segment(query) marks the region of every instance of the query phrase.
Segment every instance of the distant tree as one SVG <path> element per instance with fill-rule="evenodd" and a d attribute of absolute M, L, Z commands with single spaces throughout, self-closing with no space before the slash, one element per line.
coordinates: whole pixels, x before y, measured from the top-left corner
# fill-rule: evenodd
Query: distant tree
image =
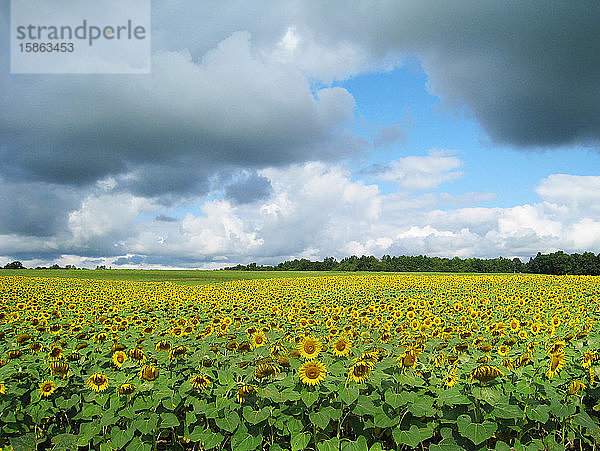
<path fill-rule="evenodd" d="M 4 269 L 26 269 L 22 264 L 20 261 L 14 261 L 10 263 L 9 263 L 4 266 Z"/>

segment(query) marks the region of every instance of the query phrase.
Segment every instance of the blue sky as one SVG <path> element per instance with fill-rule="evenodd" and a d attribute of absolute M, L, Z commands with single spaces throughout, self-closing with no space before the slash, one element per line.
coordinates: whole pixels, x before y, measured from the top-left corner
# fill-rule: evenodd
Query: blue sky
<path fill-rule="evenodd" d="M 357 255 L 410 255 L 529 258 L 539 252 L 600 252 L 600 6 L 591 2 L 550 2 L 543 10 L 531 2 L 462 1 L 447 4 L 431 1 L 386 2 L 301 2 L 291 1 L 219 3 L 183 0 L 152 2 L 152 67 L 150 75 L 11 75 L 8 48 L 0 51 L 0 264 L 20 259 L 27 266 L 69 264 L 86 267 L 215 268 L 250 262 L 275 264 L 286 259 Z M 1 37 L 8 39 L 11 24 L 7 3 L 0 6 Z"/>

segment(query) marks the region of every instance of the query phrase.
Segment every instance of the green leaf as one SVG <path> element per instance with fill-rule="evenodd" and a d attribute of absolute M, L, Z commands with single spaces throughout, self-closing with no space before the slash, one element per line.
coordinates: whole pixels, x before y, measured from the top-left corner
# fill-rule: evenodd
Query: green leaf
<path fill-rule="evenodd" d="M 228 432 L 233 433 L 237 428 L 240 424 L 240 418 L 237 412 L 230 412 L 226 417 L 220 417 L 215 420 L 216 423 L 219 428 Z"/>
<path fill-rule="evenodd" d="M 408 405 L 408 409 L 414 416 L 419 417 L 424 416 L 428 416 L 432 415 L 435 411 L 433 407 L 434 402 L 434 398 L 427 395 L 423 395 L 418 397 L 416 401 Z"/>
<path fill-rule="evenodd" d="M 395 392 L 394 393 L 392 389 L 388 389 L 385 393 L 384 396 L 385 402 L 390 406 L 395 409 L 399 407 L 404 404 L 403 401 L 403 397 Z"/>
<path fill-rule="evenodd" d="M 575 413 L 576 409 L 575 405 L 571 404 L 566 405 L 556 400 L 552 400 L 550 406 L 550 412 L 556 417 L 560 419 L 573 415 Z"/>
<path fill-rule="evenodd" d="M 484 441 L 492 437 L 492 435 L 497 431 L 497 424 L 489 421 L 485 421 L 482 423 L 473 423 L 471 419 L 468 415 L 461 415 L 457 418 L 457 422 L 459 433 L 470 440 L 476 445 L 478 445 Z"/>
<path fill-rule="evenodd" d="M 318 392 L 313 392 L 306 389 L 303 389 L 301 393 L 301 398 L 304 403 L 306 407 L 310 407 L 314 402 L 316 402 L 319 396 Z"/>
<path fill-rule="evenodd" d="M 296 451 L 303 450 L 307 447 L 311 437 L 309 433 L 298 433 L 292 434 L 291 443 L 291 447 L 292 451 Z"/>
<path fill-rule="evenodd" d="M 502 441 L 498 441 L 495 446 L 495 451 L 511 451 L 511 447 L 506 443 Z"/>
<path fill-rule="evenodd" d="M 329 425 L 330 417 L 326 409 L 323 409 L 317 412 L 313 412 L 309 413 L 309 418 L 311 422 L 322 430 L 323 430 Z"/>
<path fill-rule="evenodd" d="M 304 426 L 301 421 L 297 418 L 291 417 L 289 417 L 286 423 L 287 428 L 289 432 L 292 436 L 302 430 Z"/>
<path fill-rule="evenodd" d="M 129 428 L 125 430 L 121 430 L 119 426 L 114 426 L 111 430 L 111 434 L 110 438 L 112 445 L 117 448 L 121 449 L 125 447 L 133 437 L 135 429 L 133 428 Z"/>
<path fill-rule="evenodd" d="M 504 419 L 519 419 L 523 418 L 523 412 L 521 408 L 516 405 L 500 404 L 495 406 L 491 413 L 493 416 Z"/>
<path fill-rule="evenodd" d="M 391 417 L 380 407 L 375 410 L 374 415 L 374 423 L 376 427 L 384 428 L 396 426 L 400 420 L 400 417 L 395 416 Z"/>
<path fill-rule="evenodd" d="M 225 437 L 221 434 L 212 432 L 210 429 L 201 427 L 202 426 L 196 426 L 190 437 L 191 442 L 198 442 L 202 443 L 204 448 L 208 450 L 214 448 L 222 442 Z"/>
<path fill-rule="evenodd" d="M 397 444 L 403 444 L 415 448 L 421 441 L 429 439 L 433 436 L 433 427 L 420 428 L 413 424 L 408 431 L 402 430 L 396 428 L 392 430 L 393 437 Z"/>
<path fill-rule="evenodd" d="M 466 405 L 471 403 L 468 397 L 461 393 L 458 387 L 454 387 L 449 389 L 444 390 L 438 395 L 438 399 L 442 404 L 448 406 L 461 405 Z"/>
<path fill-rule="evenodd" d="M 90 420 L 96 416 L 100 416 L 104 410 L 100 406 L 94 403 L 86 403 L 78 414 L 73 418 L 76 419 Z"/>
<path fill-rule="evenodd" d="M 290 389 L 286 389 L 281 392 L 281 394 L 287 402 L 288 401 L 296 401 L 300 399 L 301 397 L 300 393 L 294 390 Z"/>
<path fill-rule="evenodd" d="M 143 434 L 149 434 L 157 429 L 158 423 L 159 418 L 157 414 L 151 413 L 149 417 L 144 417 L 135 419 L 132 423 L 133 428 L 134 427 Z"/>
<path fill-rule="evenodd" d="M 246 451 L 252 451 L 260 449 L 263 439 L 262 435 L 254 436 L 248 433 L 248 431 L 246 430 L 242 432 L 243 428 L 239 428 L 239 430 L 232 436 L 231 441 L 231 445 L 233 450 Z"/>
<path fill-rule="evenodd" d="M 80 424 L 80 428 L 77 441 L 78 446 L 87 446 L 91 442 L 92 438 L 100 432 L 101 428 L 100 424 L 96 422 L 84 422 Z"/>
<path fill-rule="evenodd" d="M 438 444 L 431 444 L 429 447 L 429 451 L 462 451 L 465 449 L 457 444 L 452 436 L 442 439 Z"/>
<path fill-rule="evenodd" d="M 175 427 L 179 425 L 180 424 L 179 420 L 176 415 L 170 412 L 165 412 L 160 415 L 161 421 L 160 428 L 166 428 Z"/>
<path fill-rule="evenodd" d="M 255 411 L 249 406 L 244 406 L 243 412 L 243 416 L 249 423 L 253 424 L 257 424 L 267 419 L 270 415 L 269 408 L 265 407 L 259 411 Z"/>
<path fill-rule="evenodd" d="M 285 402 L 286 398 L 276 387 L 272 385 L 268 385 L 268 386 L 264 388 L 260 388 L 258 391 L 258 396 L 262 398 L 266 398 L 276 403 L 280 403 Z"/>
<path fill-rule="evenodd" d="M 126 451 L 148 451 L 152 450 L 152 445 L 145 443 L 143 443 L 140 437 L 136 435 L 131 441 L 128 446 L 127 445 Z"/>
<path fill-rule="evenodd" d="M 339 451 L 340 447 L 340 440 L 336 437 L 333 438 L 328 440 L 326 440 L 320 441 L 317 445 L 317 451 Z"/>
<path fill-rule="evenodd" d="M 356 441 L 351 441 L 345 440 L 341 441 L 340 446 L 340 451 L 364 451 L 368 449 L 367 441 L 365 437 L 361 435 Z"/>
<path fill-rule="evenodd" d="M 372 415 L 374 410 L 375 410 L 375 406 L 370 398 L 364 395 L 359 395 L 357 401 L 357 402 L 353 409 L 354 413 L 360 416 L 370 414 L 368 415 Z"/>
<path fill-rule="evenodd" d="M 52 438 L 52 444 L 54 445 L 53 450 L 60 451 L 64 450 L 66 451 L 70 451 L 77 448 L 77 436 L 72 434 L 65 433 L 63 434 L 59 434 Z"/>
<path fill-rule="evenodd" d="M 359 390 L 357 386 L 353 385 L 346 387 L 341 387 L 338 392 L 339 399 L 345 404 L 349 406 L 357 399 L 359 394 Z"/>
<path fill-rule="evenodd" d="M 37 449 L 37 440 L 34 433 L 28 433 L 17 437 L 10 437 L 9 441 L 14 450 L 15 451 L 28 451 Z"/>
<path fill-rule="evenodd" d="M 528 405 L 526 408 L 526 414 L 529 419 L 535 421 L 542 423 L 546 423 L 549 418 L 549 407 L 546 405 L 541 405 Z"/>
<path fill-rule="evenodd" d="M 573 417 L 573 423 L 586 428 L 589 434 L 593 436 L 597 441 L 600 440 L 600 427 L 597 422 L 592 419 L 586 411 L 582 411 Z"/>

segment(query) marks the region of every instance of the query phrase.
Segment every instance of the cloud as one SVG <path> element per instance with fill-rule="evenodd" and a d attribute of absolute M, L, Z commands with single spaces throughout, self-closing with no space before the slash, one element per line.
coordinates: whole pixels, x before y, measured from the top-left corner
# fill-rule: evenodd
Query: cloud
<path fill-rule="evenodd" d="M 445 182 L 457 179 L 463 175 L 460 171 L 456 171 L 462 164 L 461 160 L 447 151 L 430 151 L 428 156 L 408 156 L 391 162 L 385 166 L 373 167 L 371 171 L 378 180 L 388 181 L 392 181 L 404 188 L 411 190 L 426 190 L 434 188 Z"/>
<path fill-rule="evenodd" d="M 257 168 L 282 165 L 314 159 L 329 160 L 353 154 L 366 146 L 365 140 L 352 135 L 346 128 L 353 115 L 354 101 L 350 93 L 343 88 L 323 88 L 313 93 L 309 83 L 298 69 L 292 66 L 265 60 L 253 49 L 250 33 L 236 32 L 208 51 L 198 61 L 186 50 L 160 52 L 153 54 L 152 76 L 95 76 L 92 83 L 89 77 L 54 77 L 40 76 L 25 83 L 11 77 L 0 78 L 3 95 L 0 99 L 0 127 L 3 131 L 0 146 L 3 174 L 18 174 L 21 179 L 75 186 L 86 186 L 111 176 L 118 182 L 118 188 L 143 196 L 158 196 L 162 194 L 205 193 L 207 180 L 216 172 L 234 167 Z"/>
<path fill-rule="evenodd" d="M 356 73 L 357 67 L 385 67 L 401 64 L 404 57 L 416 54 L 429 77 L 429 89 L 448 105 L 458 108 L 464 107 L 475 116 L 495 142 L 521 147 L 550 147 L 586 143 L 596 146 L 600 137 L 600 29 L 596 26 L 600 20 L 600 4 L 593 2 L 566 2 L 555 0 L 541 5 L 535 2 L 482 2 L 474 0 L 444 4 L 431 0 L 413 0 L 401 2 L 374 1 L 367 4 L 354 0 L 345 3 L 343 8 L 333 1 L 306 4 L 300 9 L 298 30 L 306 29 L 311 38 L 332 50 L 338 42 L 343 42 L 358 55 L 370 55 L 366 64 L 360 56 L 348 66 L 347 77 Z M 325 80 L 330 76 L 328 64 L 323 62 L 322 76 Z"/>
<path fill-rule="evenodd" d="M 225 193 L 225 197 L 238 204 L 250 203 L 256 201 L 267 198 L 270 194 L 272 189 L 269 179 L 266 178 L 255 173 L 244 173 L 233 183 L 226 186 Z"/>

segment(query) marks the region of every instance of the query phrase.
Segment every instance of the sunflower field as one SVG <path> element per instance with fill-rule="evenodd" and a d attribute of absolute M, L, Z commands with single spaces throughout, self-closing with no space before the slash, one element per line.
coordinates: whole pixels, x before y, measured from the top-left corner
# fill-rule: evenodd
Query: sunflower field
<path fill-rule="evenodd" d="M 592 276 L 470 275 L 351 275 L 280 279 L 248 280 L 192 287 L 163 282 L 148 283 L 50 278 L 0 277 L 0 449 L 199 450 L 359 450 L 426 449 L 433 451 L 461 449 L 532 450 L 596 449 L 600 441 L 600 278 Z"/>

